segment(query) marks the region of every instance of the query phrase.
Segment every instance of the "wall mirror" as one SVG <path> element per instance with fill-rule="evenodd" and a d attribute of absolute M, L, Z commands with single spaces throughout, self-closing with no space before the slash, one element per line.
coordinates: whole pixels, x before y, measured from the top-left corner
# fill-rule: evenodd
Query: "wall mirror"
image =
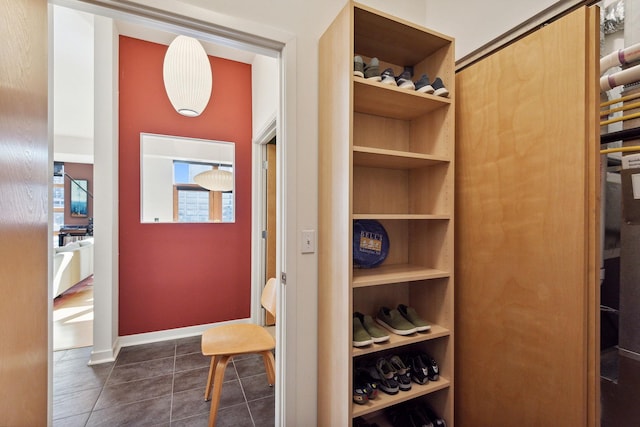
<path fill-rule="evenodd" d="M 140 145 L 141 149 L 141 223 L 226 223 L 235 222 L 235 144 L 230 142 L 141 133 Z M 212 191 L 198 184 L 196 181 L 203 182 L 195 176 L 204 172 L 213 171 L 226 179 L 223 186 L 215 185 Z"/>

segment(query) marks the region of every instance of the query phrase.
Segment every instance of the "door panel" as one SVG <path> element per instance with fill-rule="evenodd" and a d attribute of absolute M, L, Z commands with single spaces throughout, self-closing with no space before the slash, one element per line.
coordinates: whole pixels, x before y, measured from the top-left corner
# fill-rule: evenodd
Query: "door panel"
<path fill-rule="evenodd" d="M 459 425 L 554 425 L 581 426 L 597 424 L 598 373 L 597 338 L 597 285 L 599 234 L 598 181 L 597 72 L 598 27 L 595 10 L 582 8 L 463 70 L 457 74 L 456 233 L 456 420 Z"/>
<path fill-rule="evenodd" d="M 48 321 L 51 307 L 48 273 L 50 262 L 48 254 L 52 236 L 48 229 L 49 184 L 52 180 L 47 133 L 47 50 L 47 2 L 43 0 L 33 1 L 5 1 L 0 1 L 0 35 L 3 42 L 0 52 L 0 199 L 0 283 L 4 292 L 0 301 L 0 340 L 0 426 L 46 426 L 48 421 L 49 375 L 48 371 L 49 355 Z"/>

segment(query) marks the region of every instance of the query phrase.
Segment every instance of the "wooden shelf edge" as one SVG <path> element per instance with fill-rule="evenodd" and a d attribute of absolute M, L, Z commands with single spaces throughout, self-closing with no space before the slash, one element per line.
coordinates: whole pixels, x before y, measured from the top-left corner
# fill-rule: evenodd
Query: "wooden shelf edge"
<path fill-rule="evenodd" d="M 403 120 L 411 120 L 421 116 L 432 111 L 452 104 L 452 100 L 448 98 L 417 92 L 378 82 L 367 80 L 360 77 L 352 76 L 354 88 L 354 100 L 354 111 L 360 113 L 378 115 Z M 393 109 L 388 107 L 387 104 L 392 105 L 405 103 L 408 107 L 404 109 Z M 387 99 L 388 103 L 381 103 L 369 102 L 374 99 Z"/>
<path fill-rule="evenodd" d="M 379 164 L 389 168 L 411 169 L 430 166 L 445 163 L 450 163 L 451 159 L 448 156 L 394 150 L 371 147 L 363 146 L 353 146 L 352 149 L 354 156 L 354 164 L 358 165 L 375 167 Z"/>
<path fill-rule="evenodd" d="M 370 214 L 360 213 L 362 214 L 353 214 L 352 219 L 356 220 L 361 219 L 392 220 L 447 220 L 451 219 L 451 215 L 447 214 L 378 214 L 374 213 Z"/>
<path fill-rule="evenodd" d="M 410 391 L 400 391 L 394 395 L 389 395 L 380 391 L 377 398 L 362 405 L 353 404 L 352 413 L 352 418 L 365 415 L 394 405 L 447 388 L 451 385 L 448 379 L 441 376 L 439 380 L 427 383 L 426 385 L 421 385 L 413 383 Z"/>
<path fill-rule="evenodd" d="M 372 344 L 366 347 L 352 347 L 352 357 L 357 357 L 407 345 L 418 343 L 445 337 L 450 335 L 450 330 L 437 324 L 431 324 L 431 330 L 427 332 L 417 333 L 407 336 L 402 336 L 391 333 L 389 333 L 390 339 L 386 342 L 378 344 Z"/>
<path fill-rule="evenodd" d="M 398 265 L 383 266 L 371 269 L 354 269 L 352 283 L 353 288 L 383 285 L 387 284 L 427 280 L 450 277 L 450 272 L 447 271 L 406 264 Z"/>

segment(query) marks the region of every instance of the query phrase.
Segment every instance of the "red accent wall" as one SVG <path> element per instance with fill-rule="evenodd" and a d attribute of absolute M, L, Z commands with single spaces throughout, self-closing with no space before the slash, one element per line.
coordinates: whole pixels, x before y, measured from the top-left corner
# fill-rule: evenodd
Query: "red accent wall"
<path fill-rule="evenodd" d="M 128 335 L 250 317 L 251 241 L 251 65 L 209 56 L 213 74 L 213 93 L 208 106 L 199 117 L 189 118 L 179 115 L 172 107 L 165 92 L 162 77 L 163 61 L 167 46 L 121 36 L 120 40 L 119 69 L 119 305 L 119 336 Z M 141 132 L 236 142 L 236 222 L 231 224 L 140 224 L 140 136 Z"/>

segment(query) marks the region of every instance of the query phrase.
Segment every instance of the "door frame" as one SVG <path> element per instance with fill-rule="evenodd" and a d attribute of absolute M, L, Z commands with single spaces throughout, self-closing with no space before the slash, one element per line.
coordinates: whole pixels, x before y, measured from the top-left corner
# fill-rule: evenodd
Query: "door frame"
<path fill-rule="evenodd" d="M 114 2 L 109 0 L 50 0 L 50 3 L 114 19 L 124 19 L 143 25 L 149 25 L 178 34 L 187 34 L 204 40 L 274 57 L 278 60 L 279 97 L 275 120 L 275 131 L 278 136 L 276 174 L 276 222 L 279 226 L 276 241 L 276 276 L 280 285 L 277 289 L 278 322 L 276 326 L 276 356 L 275 425 L 285 425 L 288 420 L 295 421 L 296 413 L 295 378 L 286 372 L 285 365 L 296 366 L 296 334 L 286 334 L 286 329 L 295 330 L 296 317 L 295 302 L 295 291 L 286 291 L 280 278 L 285 271 L 289 281 L 295 282 L 295 221 L 287 221 L 287 217 L 295 218 L 295 186 L 296 178 L 295 155 L 296 117 L 296 68 L 297 44 L 295 36 L 287 32 L 229 16 L 214 14 L 207 21 L 138 4 Z M 112 285 L 103 291 L 95 290 L 94 310 L 101 321 L 94 321 L 94 348 L 90 364 L 114 361 L 120 347 L 118 340 L 118 274 L 117 270 L 118 246 L 118 206 L 109 202 L 101 220 L 96 208 L 96 222 L 100 223 L 105 238 L 97 238 L 95 250 L 111 261 L 110 265 L 103 268 L 105 280 Z M 112 142 L 116 142 L 104 150 L 94 163 L 94 167 L 104 168 L 102 198 L 117 201 L 117 180 L 117 97 L 112 87 L 99 90 L 103 99 L 108 99 L 110 123 L 106 126 Z M 256 294 L 253 277 L 257 275 L 252 272 L 252 295 Z M 95 103 L 100 104 L 100 95 L 96 94 Z M 233 28 L 227 26 L 229 22 L 233 23 Z M 103 346 L 96 349 L 95 343 Z"/>

